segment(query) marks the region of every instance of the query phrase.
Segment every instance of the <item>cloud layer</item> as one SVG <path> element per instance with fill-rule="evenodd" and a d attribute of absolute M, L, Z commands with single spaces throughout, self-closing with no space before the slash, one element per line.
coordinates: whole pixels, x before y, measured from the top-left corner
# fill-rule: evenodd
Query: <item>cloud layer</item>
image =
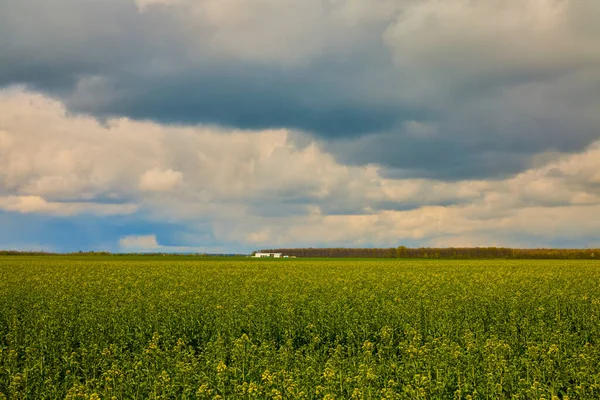
<path fill-rule="evenodd" d="M 177 243 L 188 248 L 200 248 L 207 240 L 222 249 L 225 243 L 231 249 L 259 247 L 269 245 L 397 245 L 404 242 L 437 245 L 451 244 L 546 245 L 556 240 L 575 240 L 582 243 L 593 239 L 600 226 L 598 219 L 591 217 L 600 211 L 600 143 L 596 142 L 580 153 L 562 156 L 504 180 L 464 180 L 451 182 L 429 179 L 389 178 L 375 165 L 360 167 L 341 164 L 314 140 L 300 144 L 288 130 L 245 131 L 224 129 L 213 126 L 183 127 L 120 118 L 100 123 L 91 117 L 72 116 L 61 102 L 42 95 L 15 88 L 0 93 L 0 107 L 4 112 L 0 121 L 0 188 L 0 209 L 10 213 L 59 216 L 128 216 L 158 223 L 169 222 L 175 226 L 160 232 L 171 248 Z M 130 232 L 148 242 L 148 237 L 153 237 L 153 248 L 160 249 L 155 232 Z M 120 247 L 145 247 L 135 238 L 121 240 Z"/>
<path fill-rule="evenodd" d="M 600 95 L 600 3 L 594 0 L 484 0 L 85 0 L 4 0 L 0 12 L 0 223 L 15 225 L 27 218 L 31 236 L 35 225 L 81 221 L 90 239 L 85 245 L 120 249 L 119 237 L 154 237 L 161 248 L 251 249 L 257 247 L 316 245 L 481 244 L 586 246 L 596 242 L 599 179 Z M 89 226 L 102 218 L 107 225 L 92 234 Z M 49 240 L 39 246 L 69 247 Z M 27 237 L 9 243 L 32 244 Z"/>

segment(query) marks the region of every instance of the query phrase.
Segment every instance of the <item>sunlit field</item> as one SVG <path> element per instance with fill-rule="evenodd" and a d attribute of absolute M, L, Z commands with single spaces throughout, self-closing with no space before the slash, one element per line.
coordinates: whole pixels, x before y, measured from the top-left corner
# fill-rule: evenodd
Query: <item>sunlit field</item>
<path fill-rule="evenodd" d="M 231 399 L 549 399 L 600 399 L 600 261 L 357 260 L 291 260 L 209 259 L 190 257 L 21 257 L 0 257 L 0 398 L 23 399 L 144 399 L 148 398 Z"/>

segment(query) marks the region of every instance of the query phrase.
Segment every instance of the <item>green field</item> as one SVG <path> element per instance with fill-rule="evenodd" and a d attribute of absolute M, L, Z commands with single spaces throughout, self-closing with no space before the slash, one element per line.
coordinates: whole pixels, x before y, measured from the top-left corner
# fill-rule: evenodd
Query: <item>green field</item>
<path fill-rule="evenodd" d="M 0 398 L 26 399 L 129 399 L 133 398 L 268 399 L 511 399 L 600 399 L 600 261 L 410 260 L 288 260 L 208 259 L 189 257 L 52 257 L 0 257 Z"/>

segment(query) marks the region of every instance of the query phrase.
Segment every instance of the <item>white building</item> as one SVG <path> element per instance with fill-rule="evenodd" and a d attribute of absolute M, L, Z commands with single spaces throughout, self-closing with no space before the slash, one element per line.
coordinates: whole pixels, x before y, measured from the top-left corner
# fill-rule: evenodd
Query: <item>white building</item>
<path fill-rule="evenodd" d="M 268 258 L 266 257 L 280 258 L 282 257 L 282 253 L 268 253 L 256 252 L 253 257 L 256 258 Z"/>

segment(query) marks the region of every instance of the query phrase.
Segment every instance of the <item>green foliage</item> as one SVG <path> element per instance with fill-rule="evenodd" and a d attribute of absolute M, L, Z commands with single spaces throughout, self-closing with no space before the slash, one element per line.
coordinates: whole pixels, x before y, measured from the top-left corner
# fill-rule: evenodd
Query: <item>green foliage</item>
<path fill-rule="evenodd" d="M 261 260 L 193 258 L 37 257 L 0 257 L 0 398 L 23 399 L 506 399 L 600 399 L 600 264 L 596 261 L 573 261 L 331 260 Z"/>

